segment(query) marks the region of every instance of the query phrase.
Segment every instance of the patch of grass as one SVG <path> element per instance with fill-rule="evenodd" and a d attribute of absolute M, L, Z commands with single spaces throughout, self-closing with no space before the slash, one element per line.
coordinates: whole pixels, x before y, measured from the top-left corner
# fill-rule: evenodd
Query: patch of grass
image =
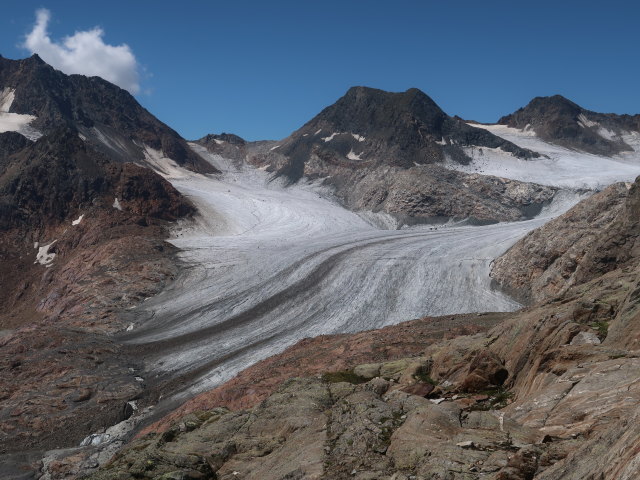
<path fill-rule="evenodd" d="M 476 410 L 476 411 L 499 410 L 504 408 L 509 404 L 512 397 L 513 397 L 513 393 L 501 387 L 480 392 L 478 394 L 489 396 L 488 400 L 477 403 L 469 408 L 472 411 Z"/>
<path fill-rule="evenodd" d="M 598 321 L 591 324 L 590 323 L 591 328 L 592 328 L 596 331 L 597 335 L 601 341 L 603 340 L 607 337 L 609 325 L 609 322 L 605 321 Z"/>
<path fill-rule="evenodd" d="M 344 382 L 354 384 L 360 384 L 365 383 L 369 380 L 356 374 L 352 371 L 348 370 L 347 371 L 327 372 L 322 375 L 322 381 L 328 383 L 337 383 Z"/>
<path fill-rule="evenodd" d="M 413 378 L 419 381 L 430 384 L 436 386 L 437 382 L 429 376 L 429 375 L 426 369 L 425 369 L 420 368 L 413 376 Z"/>

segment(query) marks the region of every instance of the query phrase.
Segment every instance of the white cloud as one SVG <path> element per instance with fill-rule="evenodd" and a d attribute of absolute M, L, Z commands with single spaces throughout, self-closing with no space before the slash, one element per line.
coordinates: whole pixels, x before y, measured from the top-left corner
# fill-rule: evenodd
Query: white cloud
<path fill-rule="evenodd" d="M 31 32 L 27 34 L 23 46 L 33 53 L 37 53 L 44 61 L 67 74 L 81 74 L 89 76 L 99 76 L 135 94 L 140 91 L 138 63 L 129 46 L 125 44 L 115 46 L 104 43 L 103 38 L 104 32 L 101 28 L 97 27 L 87 31 L 79 31 L 70 36 L 65 37 L 59 42 L 52 41 L 47 28 L 51 15 L 48 9 L 38 9 L 36 13 L 36 22 Z"/>

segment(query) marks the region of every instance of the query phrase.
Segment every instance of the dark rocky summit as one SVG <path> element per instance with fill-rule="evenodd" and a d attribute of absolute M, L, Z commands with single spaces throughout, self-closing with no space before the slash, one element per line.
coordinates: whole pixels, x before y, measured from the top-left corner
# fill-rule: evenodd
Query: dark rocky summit
<path fill-rule="evenodd" d="M 224 157 L 238 161 L 242 161 L 246 158 L 248 142 L 235 134 L 224 133 L 220 134 L 209 134 L 195 142 L 206 148 L 209 152 L 220 155 Z"/>
<path fill-rule="evenodd" d="M 520 129 L 530 128 L 540 137 L 545 140 L 566 147 L 591 153 L 609 156 L 634 149 L 624 141 L 623 134 L 630 132 L 640 132 L 640 115 L 624 115 L 597 113 L 587 110 L 559 95 L 547 97 L 536 97 L 526 106 L 509 115 L 500 118 L 498 123 Z"/>
<path fill-rule="evenodd" d="M 520 158 L 535 158 L 538 154 L 519 147 L 484 130 L 469 126 L 462 120 L 448 116 L 435 102 L 420 90 L 414 88 L 401 93 L 393 93 L 366 87 L 353 87 L 334 104 L 328 107 L 281 143 L 276 152 L 287 157 L 287 161 L 277 167 L 277 172 L 295 181 L 306 175 L 314 156 L 326 163 L 346 164 L 359 169 L 360 165 L 383 164 L 406 168 L 425 164 L 442 163 L 448 158 L 460 163 L 466 163 L 470 160 L 461 148 L 470 146 L 501 148 Z"/>
<path fill-rule="evenodd" d="M 21 60 L 0 59 L 0 90 L 10 89 L 16 92 L 9 111 L 13 113 L 32 115 L 36 117 L 30 126 L 45 135 L 61 127 L 73 128 L 98 150 L 113 160 L 144 162 L 144 146 L 158 150 L 178 163 L 199 172 L 207 173 L 216 171 L 212 166 L 205 162 L 189 148 L 185 141 L 172 129 L 158 120 L 146 110 L 126 91 L 98 77 L 88 77 L 81 75 L 66 75 L 43 62 L 37 55 Z"/>

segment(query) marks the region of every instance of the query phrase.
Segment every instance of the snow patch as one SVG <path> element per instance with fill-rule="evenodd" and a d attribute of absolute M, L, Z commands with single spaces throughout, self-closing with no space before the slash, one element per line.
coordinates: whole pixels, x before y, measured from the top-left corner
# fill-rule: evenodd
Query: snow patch
<path fill-rule="evenodd" d="M 364 152 L 359 153 L 361 154 L 356 154 L 353 150 L 349 150 L 351 151 L 347 154 L 347 158 L 351 160 L 361 160 L 361 156 Z"/>
<path fill-rule="evenodd" d="M 619 157 L 635 157 L 637 153 L 640 153 L 640 132 L 634 132 L 624 132 L 620 135 L 620 139 L 634 150 L 634 152 L 622 152 Z"/>
<path fill-rule="evenodd" d="M 598 124 L 600 123 L 589 120 L 585 115 L 581 113 L 578 117 L 577 123 L 583 128 L 587 128 L 596 126 L 600 125 Z"/>
<path fill-rule="evenodd" d="M 144 147 L 144 154 L 146 162 L 158 173 L 162 176 L 167 179 L 182 178 L 189 175 L 188 171 L 180 167 L 175 161 L 170 158 L 166 157 L 162 151 L 154 149 L 146 145 Z"/>
<path fill-rule="evenodd" d="M 309 135 L 308 134 L 304 134 L 301 136 L 305 137 Z"/>
<path fill-rule="evenodd" d="M 314 134 L 314 135 L 318 135 L 322 130 L 323 129 L 318 129 Z"/>
<path fill-rule="evenodd" d="M 325 143 L 331 141 L 336 135 L 340 135 L 340 133 L 339 132 L 335 132 L 330 135 L 331 136 L 321 138 Z"/>
<path fill-rule="evenodd" d="M 80 224 L 84 217 L 84 214 L 81 214 L 76 220 L 72 221 L 72 226 L 75 226 Z"/>
<path fill-rule="evenodd" d="M 38 263 L 47 267 L 50 267 L 56 255 L 55 253 L 49 253 L 49 249 L 58 241 L 54 239 L 54 241 L 46 245 L 39 247 L 34 264 Z M 36 243 L 34 246 L 38 244 Z"/>
<path fill-rule="evenodd" d="M 435 143 L 439 145 L 443 146 L 447 145 L 447 142 L 445 138 L 443 136 L 441 140 L 442 141 L 437 141 L 436 139 Z"/>
<path fill-rule="evenodd" d="M 7 87 L 0 92 L 0 112 L 9 113 L 9 110 L 15 98 L 15 90 Z"/>
<path fill-rule="evenodd" d="M 41 137 L 42 133 L 30 126 L 30 123 L 36 119 L 37 116 L 13 113 L 8 113 L 15 98 L 15 90 L 7 87 L 0 92 L 0 133 L 12 131 L 21 134 L 30 140 L 34 141 Z"/>
<path fill-rule="evenodd" d="M 280 145 L 277 145 L 275 146 L 271 148 L 270 147 L 270 151 L 276 150 L 276 149 L 280 147 Z"/>
<path fill-rule="evenodd" d="M 117 197 L 116 196 L 112 205 L 112 207 L 117 209 L 121 211 L 123 210 L 121 205 Z"/>
<path fill-rule="evenodd" d="M 365 137 L 353 133 L 351 134 L 357 141 L 361 142 L 365 141 Z"/>
<path fill-rule="evenodd" d="M 589 120 L 584 114 L 580 114 L 578 117 L 577 123 L 583 128 L 598 127 L 596 133 L 604 139 L 612 141 L 619 140 L 619 136 L 617 133 L 602 126 L 597 122 Z"/>
<path fill-rule="evenodd" d="M 626 152 L 610 157 L 600 156 L 577 151 L 548 143 L 537 137 L 532 130 L 521 130 L 501 125 L 491 125 L 473 124 L 474 127 L 484 129 L 521 147 L 540 153 L 544 157 L 521 159 L 499 149 L 465 147 L 464 151 L 473 161 L 468 165 L 461 165 L 452 161 L 447 162 L 447 168 L 468 173 L 491 175 L 516 180 L 566 188 L 579 188 L 598 189 L 619 181 L 633 181 L 640 173 L 640 134 L 621 135 L 620 139 L 634 148 L 635 152 Z"/>
<path fill-rule="evenodd" d="M 619 135 L 615 132 L 611 130 L 607 129 L 603 127 L 599 127 L 597 131 L 597 134 L 602 137 L 608 140 L 614 141 L 619 139 Z"/>
<path fill-rule="evenodd" d="M 219 145 L 220 145 L 224 143 L 226 143 L 222 140 L 218 139 L 214 139 L 215 143 Z"/>

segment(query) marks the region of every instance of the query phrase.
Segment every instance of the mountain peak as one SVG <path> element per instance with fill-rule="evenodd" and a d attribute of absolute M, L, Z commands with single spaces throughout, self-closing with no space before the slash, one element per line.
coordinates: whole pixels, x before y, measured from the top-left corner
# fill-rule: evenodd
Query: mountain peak
<path fill-rule="evenodd" d="M 363 86 L 353 86 L 343 96 L 274 148 L 274 154 L 289 158 L 277 171 L 295 182 L 303 176 L 307 162 L 316 157 L 329 164 L 358 169 L 366 164 L 370 166 L 383 164 L 409 168 L 419 165 L 437 163 L 452 160 L 463 164 L 471 161 L 465 151 L 465 147 L 476 147 L 501 148 L 521 158 L 536 157 L 535 153 L 521 148 L 484 130 L 475 128 L 446 114 L 428 95 L 415 87 L 402 92 L 391 92 Z"/>
<path fill-rule="evenodd" d="M 35 52 L 32 56 L 27 59 L 27 60 L 40 64 L 46 64 L 42 58 L 36 53 Z"/>
<path fill-rule="evenodd" d="M 54 69 L 35 54 L 28 58 L 19 60 L 4 59 L 0 60 L 0 91 L 7 88 L 11 93 L 11 109 L 13 113 L 31 116 L 28 127 L 39 135 L 46 135 L 61 127 L 73 129 L 100 152 L 113 160 L 121 162 L 137 161 L 144 163 L 152 150 L 192 169 L 206 173 L 216 171 L 213 167 L 190 149 L 186 142 L 176 132 L 156 118 L 145 109 L 125 90 L 99 77 L 87 77 L 83 75 L 68 75 Z"/>
<path fill-rule="evenodd" d="M 529 102 L 522 110 L 531 110 L 539 112 L 556 111 L 579 115 L 578 114 L 585 109 L 563 96 L 558 94 L 551 96 L 545 96 L 536 97 Z"/>
<path fill-rule="evenodd" d="M 584 151 L 592 154 L 611 155 L 626 151 L 632 151 L 631 147 L 625 143 L 620 135 L 624 132 L 637 128 L 633 123 L 633 119 L 613 114 L 602 114 L 587 110 L 561 95 L 555 95 L 544 97 L 535 97 L 525 106 L 510 114 L 499 119 L 497 123 L 519 129 L 532 129 L 543 140 L 570 148 Z M 615 134 L 607 133 L 603 136 L 601 132 L 603 128 Z"/>

